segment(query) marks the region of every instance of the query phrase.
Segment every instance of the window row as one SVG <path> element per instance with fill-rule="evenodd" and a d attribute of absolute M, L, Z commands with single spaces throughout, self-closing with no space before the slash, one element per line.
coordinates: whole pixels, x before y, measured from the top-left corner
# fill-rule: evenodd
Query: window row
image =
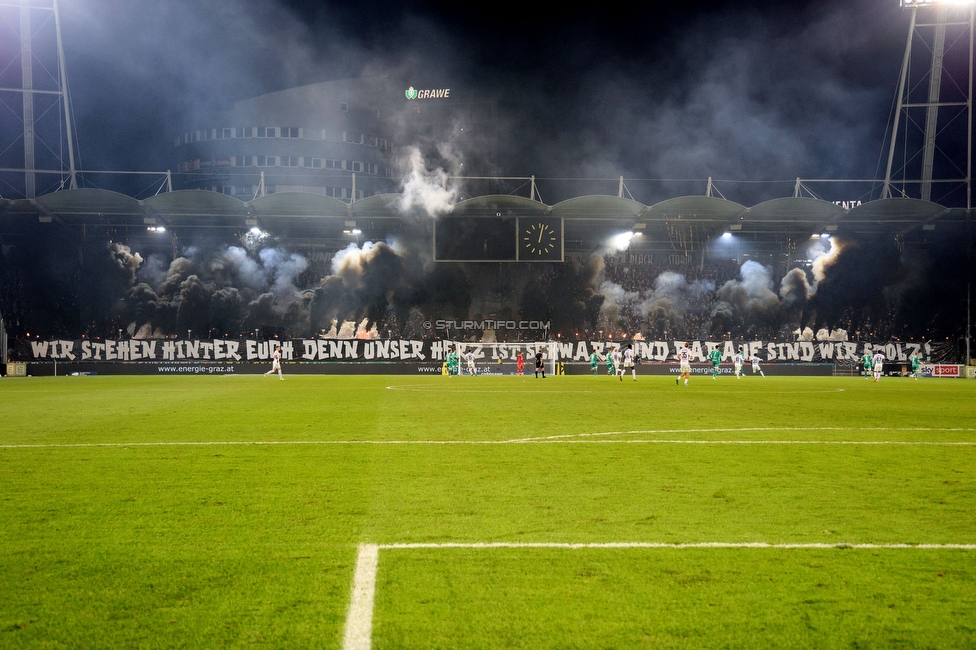
<path fill-rule="evenodd" d="M 318 169 L 329 169 L 342 170 L 377 175 L 379 171 L 379 165 L 360 161 L 337 160 L 299 156 L 265 156 L 257 155 L 251 156 L 243 155 L 232 157 L 232 165 L 240 167 L 273 167 L 277 166 L 286 167 L 306 167 Z"/>
<path fill-rule="evenodd" d="M 248 138 L 283 138 L 317 140 L 341 143 L 359 144 L 378 148 L 382 151 L 391 151 L 393 147 L 390 140 L 373 135 L 343 131 L 336 131 L 325 129 L 313 129 L 298 127 L 277 127 L 263 126 L 261 127 L 239 127 L 217 128 L 194 131 L 185 133 L 175 139 L 174 146 L 178 147 L 190 143 L 210 140 Z"/>
<path fill-rule="evenodd" d="M 271 194 L 283 192 L 299 192 L 316 194 L 341 199 L 349 199 L 352 195 L 352 189 L 344 187 L 312 186 L 271 185 L 265 185 L 265 194 Z M 239 198 L 246 201 L 252 200 L 258 194 L 258 185 L 212 185 L 209 189 L 215 192 Z M 355 200 L 360 200 L 367 197 L 363 190 L 356 190 Z"/>
<path fill-rule="evenodd" d="M 179 163 L 178 168 L 179 173 L 226 167 L 288 167 L 337 170 L 374 175 L 383 175 L 392 179 L 393 174 L 390 168 L 376 164 L 361 161 L 339 160 L 298 156 L 239 155 L 228 158 L 211 161 L 193 160 Z"/>

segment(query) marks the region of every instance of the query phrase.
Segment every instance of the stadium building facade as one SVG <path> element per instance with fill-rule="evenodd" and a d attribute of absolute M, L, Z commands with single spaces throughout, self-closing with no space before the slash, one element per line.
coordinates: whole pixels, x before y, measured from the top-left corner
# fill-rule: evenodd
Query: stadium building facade
<path fill-rule="evenodd" d="M 294 192 L 317 194 L 351 202 L 397 190 L 399 182 L 397 143 L 446 141 L 467 130 L 467 137 L 483 138 L 490 156 L 494 149 L 495 103 L 462 101 L 451 88 L 419 89 L 382 77 L 330 81 L 284 90 L 236 102 L 232 108 L 202 121 L 174 139 L 176 186 L 181 189 L 204 189 L 248 200 L 268 194 Z"/>

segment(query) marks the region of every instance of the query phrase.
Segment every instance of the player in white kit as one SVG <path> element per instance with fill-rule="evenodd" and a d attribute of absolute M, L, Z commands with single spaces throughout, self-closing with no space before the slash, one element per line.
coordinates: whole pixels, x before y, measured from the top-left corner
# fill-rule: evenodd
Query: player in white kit
<path fill-rule="evenodd" d="M 877 382 L 879 381 L 883 371 L 883 366 L 885 357 L 883 353 L 877 351 L 873 356 L 872 360 L 872 364 L 874 373 L 874 381 Z"/>
<path fill-rule="evenodd" d="M 475 356 L 473 351 L 469 350 L 465 353 L 465 357 L 468 373 L 470 375 L 474 375 L 476 371 L 475 364 Z"/>
<path fill-rule="evenodd" d="M 680 376 L 676 380 L 676 386 L 683 378 L 684 384 L 687 387 L 690 376 L 691 369 L 690 365 L 691 359 L 691 355 L 690 344 L 686 342 L 683 347 L 679 349 L 676 355 L 679 362 Z"/>
<path fill-rule="evenodd" d="M 267 375 L 274 374 L 276 371 L 280 380 L 283 380 L 282 372 L 280 363 L 281 359 L 281 349 L 280 344 L 276 344 L 275 349 L 272 355 L 272 368 L 265 374 Z"/>
<path fill-rule="evenodd" d="M 733 356 L 733 361 L 735 372 L 736 379 L 741 378 L 742 374 L 742 368 L 744 361 L 744 357 L 741 350 Z"/>
<path fill-rule="evenodd" d="M 753 355 L 750 360 L 752 365 L 752 370 L 753 374 L 759 373 L 763 377 L 765 376 L 760 366 L 761 360 L 757 355 Z"/>
<path fill-rule="evenodd" d="M 634 354 L 631 346 L 629 345 L 623 353 L 623 364 L 619 367 L 618 374 L 620 381 L 623 381 L 623 376 L 628 368 L 631 370 L 633 379 L 636 382 L 636 370 L 634 362 Z"/>

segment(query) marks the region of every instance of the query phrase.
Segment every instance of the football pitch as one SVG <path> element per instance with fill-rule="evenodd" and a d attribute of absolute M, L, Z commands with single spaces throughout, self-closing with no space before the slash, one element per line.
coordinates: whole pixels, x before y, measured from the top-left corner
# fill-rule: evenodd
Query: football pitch
<path fill-rule="evenodd" d="M 285 381 L 259 376 L 33 378 L 0 380 L 0 647 L 634 648 L 953 648 L 976 647 L 976 381 L 824 378 L 693 378 L 686 388 L 669 377 L 527 377 L 287 376 Z"/>

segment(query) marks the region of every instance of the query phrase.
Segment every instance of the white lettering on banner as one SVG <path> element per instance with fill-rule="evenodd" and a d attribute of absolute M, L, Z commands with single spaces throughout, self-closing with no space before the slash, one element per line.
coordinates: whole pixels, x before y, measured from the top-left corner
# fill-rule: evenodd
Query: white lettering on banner
<path fill-rule="evenodd" d="M 48 356 L 48 352 L 49 344 L 47 341 L 30 341 L 30 343 L 33 355 L 36 358 L 44 358 Z"/>
<path fill-rule="evenodd" d="M 762 341 L 754 341 L 749 343 L 747 347 L 748 353 L 747 358 L 758 355 L 762 348 Z"/>
<path fill-rule="evenodd" d="M 726 361 L 730 361 L 735 354 L 735 350 L 734 345 L 731 341 L 726 341 L 723 347 L 723 351 L 722 360 Z"/>
<path fill-rule="evenodd" d="M 801 342 L 799 345 L 800 349 L 800 353 L 799 357 L 802 361 L 807 362 L 812 362 L 814 357 L 815 350 L 813 344 L 810 342 Z"/>
<path fill-rule="evenodd" d="M 299 339 L 280 342 L 283 360 L 295 360 L 296 350 L 300 361 L 361 361 L 365 360 L 404 361 L 442 361 L 447 352 L 455 347 L 472 351 L 478 360 L 513 361 L 520 350 L 530 358 L 540 351 L 553 361 L 587 362 L 592 352 L 604 357 L 611 349 L 627 347 L 628 341 L 561 340 L 548 343 L 541 342 L 500 344 L 489 347 L 481 344 L 408 339 L 362 340 L 354 339 Z M 108 340 L 103 342 L 55 339 L 43 341 L 24 341 L 19 345 L 34 359 L 131 362 L 201 360 L 228 362 L 270 360 L 276 341 L 218 339 L 210 340 Z M 729 362 L 739 348 L 748 358 L 755 355 L 773 362 L 857 362 L 861 354 L 884 353 L 888 361 L 903 363 L 916 354 L 922 354 L 931 362 L 933 348 L 937 359 L 954 360 L 951 344 L 908 343 L 830 342 L 696 341 L 688 341 L 692 359 L 697 362 L 707 361 L 709 352 L 721 350 L 723 362 Z M 673 359 L 686 342 L 632 340 L 629 344 L 638 358 L 665 363 Z"/>
<path fill-rule="evenodd" d="M 60 352 L 61 358 L 66 358 L 70 360 L 75 360 L 75 356 L 73 352 L 75 345 L 75 341 L 59 341 L 60 347 Z"/>
<path fill-rule="evenodd" d="M 207 360 L 211 359 L 213 355 L 214 343 L 212 342 L 201 342 L 199 347 L 203 359 Z"/>
<path fill-rule="evenodd" d="M 655 342 L 654 347 L 655 351 L 654 358 L 659 361 L 666 361 L 668 354 L 668 346 L 666 342 Z"/>
<path fill-rule="evenodd" d="M 844 348 L 845 359 L 850 360 L 857 360 L 856 349 L 856 343 L 852 342 L 845 342 L 842 344 Z"/>

